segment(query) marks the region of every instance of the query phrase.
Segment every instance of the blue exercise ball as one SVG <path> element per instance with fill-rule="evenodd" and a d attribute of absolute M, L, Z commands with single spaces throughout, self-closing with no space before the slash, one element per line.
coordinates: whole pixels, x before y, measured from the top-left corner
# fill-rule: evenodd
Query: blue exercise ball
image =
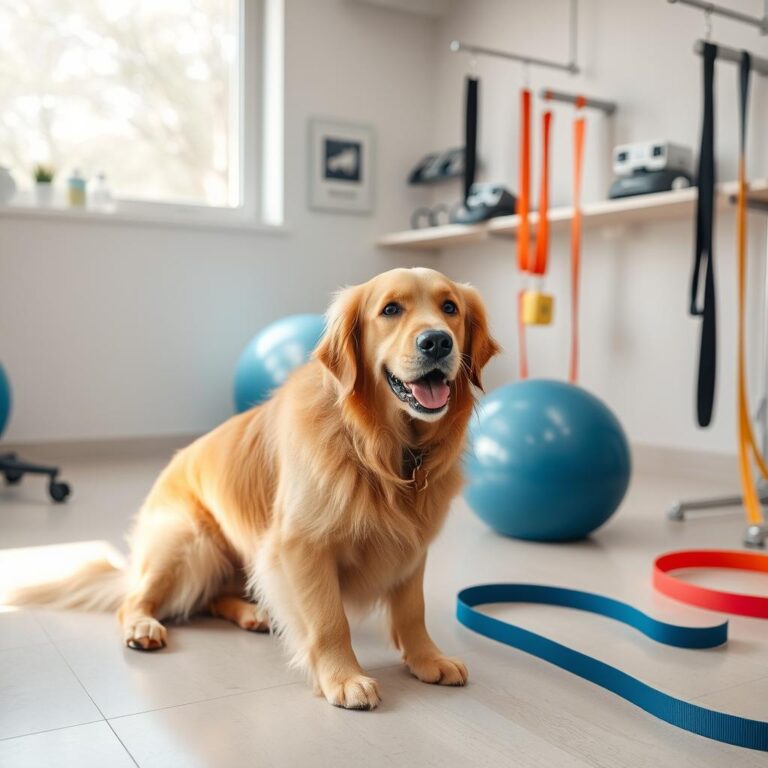
<path fill-rule="evenodd" d="M 468 483 L 465 489 L 465 498 L 478 516 L 499 533 L 521 539 L 537 541 L 565 541 L 583 538 L 607 521 L 621 503 L 629 483 L 631 465 L 628 441 L 619 421 L 608 407 L 591 394 L 576 386 L 553 380 L 527 380 L 502 386 L 483 399 L 471 424 L 467 464 Z"/>
<path fill-rule="evenodd" d="M 324 332 L 325 322 L 323 315 L 304 314 L 285 317 L 270 324 L 260 331 L 248 344 L 238 360 L 235 373 L 234 396 L 236 412 L 242 412 L 267 399 L 273 391 L 285 381 L 293 370 L 308 360 Z"/>
<path fill-rule="evenodd" d="M 10 414 L 11 406 L 11 393 L 10 384 L 2 364 L 0 362 L 0 435 L 2 435 Z"/>

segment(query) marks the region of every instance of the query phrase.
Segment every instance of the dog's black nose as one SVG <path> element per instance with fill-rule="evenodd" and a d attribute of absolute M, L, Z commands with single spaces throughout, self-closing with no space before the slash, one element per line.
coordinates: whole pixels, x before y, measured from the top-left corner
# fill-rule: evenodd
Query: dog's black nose
<path fill-rule="evenodd" d="M 451 352 L 453 345 L 452 337 L 446 332 L 434 330 L 427 330 L 418 335 L 416 339 L 416 345 L 420 352 L 436 361 L 447 356 Z"/>

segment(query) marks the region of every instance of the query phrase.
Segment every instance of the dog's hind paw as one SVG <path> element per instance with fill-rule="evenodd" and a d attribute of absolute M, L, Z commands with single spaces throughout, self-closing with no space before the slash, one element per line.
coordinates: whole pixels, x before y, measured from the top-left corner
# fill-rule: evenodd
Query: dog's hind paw
<path fill-rule="evenodd" d="M 407 664 L 412 674 L 420 680 L 427 683 L 451 686 L 462 686 L 466 684 L 468 677 L 467 667 L 459 659 L 447 657 L 441 655 L 407 660 Z"/>
<path fill-rule="evenodd" d="M 270 625 L 268 613 L 255 604 L 248 604 L 247 608 L 243 608 L 239 614 L 236 622 L 240 627 L 249 631 L 266 633 L 270 631 Z"/>
<path fill-rule="evenodd" d="M 245 630 L 256 632 L 270 632 L 269 614 L 257 604 L 252 603 L 241 598 L 232 596 L 223 596 L 209 603 L 209 610 L 213 615 L 233 622 Z"/>

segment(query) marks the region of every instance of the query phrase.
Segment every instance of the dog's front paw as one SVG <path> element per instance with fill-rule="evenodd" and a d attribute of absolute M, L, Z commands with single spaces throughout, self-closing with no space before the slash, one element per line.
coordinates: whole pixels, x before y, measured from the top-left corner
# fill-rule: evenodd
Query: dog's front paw
<path fill-rule="evenodd" d="M 154 618 L 145 616 L 127 624 L 124 628 L 124 641 L 130 649 L 145 651 L 152 651 L 161 649 L 166 646 L 167 632 L 164 626 Z"/>
<path fill-rule="evenodd" d="M 468 671 L 463 662 L 458 659 L 439 655 L 411 658 L 406 662 L 412 674 L 420 680 L 427 683 L 454 686 L 464 686 L 468 679 Z"/>
<path fill-rule="evenodd" d="M 377 681 L 362 674 L 354 674 L 344 678 L 337 678 L 322 685 L 322 691 L 327 701 L 335 706 L 358 710 L 372 710 L 379 704 L 380 700 Z"/>

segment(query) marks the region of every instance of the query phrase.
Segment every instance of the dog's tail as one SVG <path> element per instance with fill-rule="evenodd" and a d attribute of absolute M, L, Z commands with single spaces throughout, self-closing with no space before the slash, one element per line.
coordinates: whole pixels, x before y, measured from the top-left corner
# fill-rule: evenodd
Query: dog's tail
<path fill-rule="evenodd" d="M 78 609 L 88 611 L 116 611 L 128 590 L 125 571 L 117 567 L 106 556 L 85 563 L 72 574 L 58 580 L 14 588 L 0 596 L 0 603 L 15 606 L 36 605 L 59 609 Z"/>

